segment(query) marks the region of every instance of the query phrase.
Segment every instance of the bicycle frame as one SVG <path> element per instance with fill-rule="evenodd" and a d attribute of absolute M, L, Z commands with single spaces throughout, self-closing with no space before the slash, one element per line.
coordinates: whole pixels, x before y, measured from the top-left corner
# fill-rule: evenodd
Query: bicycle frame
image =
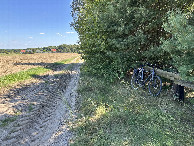
<path fill-rule="evenodd" d="M 143 67 L 141 68 L 140 68 L 139 72 L 141 72 L 141 80 L 142 80 L 144 84 L 149 80 L 152 79 L 153 80 L 154 75 L 155 77 L 155 72 L 154 67 L 150 75 L 144 80 L 144 73 L 145 69 Z"/>

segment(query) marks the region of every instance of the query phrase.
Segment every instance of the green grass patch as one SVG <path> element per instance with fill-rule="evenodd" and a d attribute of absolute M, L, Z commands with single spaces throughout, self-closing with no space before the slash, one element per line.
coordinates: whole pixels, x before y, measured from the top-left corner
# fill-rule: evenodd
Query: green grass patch
<path fill-rule="evenodd" d="M 34 104 L 30 103 L 32 104 L 29 104 L 28 108 L 28 112 L 31 112 L 34 108 Z"/>
<path fill-rule="evenodd" d="M 22 54 L 10 53 L 11 54 L 0 53 L 0 56 L 11 56 L 20 55 Z"/>
<path fill-rule="evenodd" d="M 193 145 L 193 125 L 194 121 L 193 116 L 193 105 L 182 104 L 176 101 L 174 101 L 172 97 L 163 93 L 158 97 L 153 97 L 148 95 L 146 90 L 135 91 L 131 89 L 130 85 L 118 82 L 116 83 L 109 83 L 102 78 L 90 75 L 82 71 L 81 74 L 78 91 L 81 96 L 80 99 L 81 103 L 78 108 L 79 113 L 78 119 L 74 124 L 73 129 L 77 136 L 73 141 L 71 145 L 76 145 L 99 146 L 103 145 L 107 146 L 112 145 L 116 146 L 129 145 Z"/>
<path fill-rule="evenodd" d="M 33 78 L 33 76 L 37 75 L 41 75 L 39 74 L 44 73 L 48 71 L 50 69 L 47 69 L 43 67 L 36 67 L 38 68 L 34 68 L 24 71 L 23 71 L 16 73 L 11 74 L 1 77 L 0 78 L 0 87 L 5 87 L 11 84 L 19 82 Z"/>
<path fill-rule="evenodd" d="M 13 122 L 17 119 L 16 115 L 15 117 L 10 117 L 5 119 L 1 121 L 0 122 L 0 127 L 4 127 L 8 125 L 9 123 Z"/>
<path fill-rule="evenodd" d="M 78 58 L 76 57 L 78 56 L 67 59 L 57 62 L 53 63 L 54 66 L 61 65 L 68 63 L 72 61 L 76 58 Z"/>
<path fill-rule="evenodd" d="M 40 67 L 28 69 L 28 70 L 15 73 L 7 75 L 0 77 L 0 88 L 4 87 L 8 87 L 6 86 L 11 85 L 15 83 L 22 82 L 22 81 L 30 79 L 47 72 L 47 71 L 51 70 L 56 67 L 60 65 L 64 65 L 63 64 L 71 62 L 72 60 L 76 58 L 77 57 L 72 57 L 74 58 L 71 58 L 58 62 L 53 63 L 51 66 L 47 67 Z"/>

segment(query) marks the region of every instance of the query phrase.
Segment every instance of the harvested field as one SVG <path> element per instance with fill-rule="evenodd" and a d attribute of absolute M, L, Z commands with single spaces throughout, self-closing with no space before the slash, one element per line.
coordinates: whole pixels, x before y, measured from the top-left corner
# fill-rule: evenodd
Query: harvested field
<path fill-rule="evenodd" d="M 74 53 L 40 53 L 42 54 L 36 53 L 38 54 L 25 54 L 6 56 L 0 56 L 0 76 L 8 75 L 9 74 L 14 73 L 32 68 L 33 68 L 41 66 L 45 66 L 49 64 L 50 63 L 52 63 L 70 58 L 78 56 L 78 54 Z"/>
<path fill-rule="evenodd" d="M 71 125 L 70 123 L 74 121 L 76 116 L 76 108 L 77 100 L 78 96 L 76 91 L 79 78 L 80 71 L 80 67 L 83 61 L 77 58 L 66 64 L 55 65 L 55 68 L 45 73 L 40 75 L 25 83 L 16 86 L 9 90 L 5 93 L 0 95 L 0 146 L 27 146 L 35 146 L 39 145 L 43 146 L 65 146 L 70 144 L 71 140 L 74 136 L 70 129 Z M 60 59 L 52 62 L 67 59 L 66 58 L 59 57 Z M 48 63 L 50 63 L 48 58 L 47 57 Z M 71 56 L 75 54 L 70 54 Z"/>

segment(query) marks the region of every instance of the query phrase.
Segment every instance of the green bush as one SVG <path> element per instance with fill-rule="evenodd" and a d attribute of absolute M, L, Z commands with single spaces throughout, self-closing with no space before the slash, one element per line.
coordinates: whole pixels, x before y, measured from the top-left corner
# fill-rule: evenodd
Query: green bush
<path fill-rule="evenodd" d="M 161 48 L 166 51 L 169 52 L 173 61 L 172 63 L 173 65 L 178 71 L 182 78 L 188 80 L 193 81 L 194 79 L 194 23 L 190 23 L 191 21 L 194 22 L 193 14 L 184 14 L 180 12 L 182 11 L 177 11 L 175 12 L 172 11 L 168 12 L 168 22 L 164 23 L 163 28 L 164 26 L 165 31 L 169 32 L 172 36 L 171 38 L 166 40 L 162 40 L 162 44 Z"/>
<path fill-rule="evenodd" d="M 179 1 L 166 0 L 162 1 L 154 0 L 148 1 L 138 0 L 74 0 L 72 4 L 72 14 L 74 19 L 73 26 L 79 35 L 80 43 L 80 48 L 83 53 L 83 57 L 86 63 L 86 69 L 92 73 L 104 76 L 109 79 L 122 78 L 130 67 L 134 67 L 143 62 L 157 63 L 161 66 L 167 65 L 171 66 L 173 61 L 170 52 L 164 49 L 158 48 L 161 44 L 160 38 L 168 39 L 172 35 L 165 31 L 162 26 L 167 20 L 166 14 L 170 9 L 179 8 L 187 12 L 187 8 L 193 3 L 189 0 Z"/>

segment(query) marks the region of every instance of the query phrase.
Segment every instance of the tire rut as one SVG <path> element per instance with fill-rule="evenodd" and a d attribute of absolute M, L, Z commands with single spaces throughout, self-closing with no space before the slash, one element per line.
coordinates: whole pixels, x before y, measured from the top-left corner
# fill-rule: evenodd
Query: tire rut
<path fill-rule="evenodd" d="M 62 73 L 59 73 L 53 70 L 53 75 L 48 75 L 41 77 L 41 82 L 37 83 L 31 85 L 17 90 L 10 95 L 6 95 L 5 100 L 6 98 L 10 99 L 6 102 L 12 102 L 18 103 L 14 107 L 16 111 L 21 113 L 15 117 L 17 118 L 4 127 L 0 127 L 0 146 L 35 146 L 39 145 L 44 146 L 59 146 L 63 146 L 68 145 L 69 141 L 73 135 L 69 130 L 66 120 L 73 120 L 75 112 L 75 104 L 77 96 L 76 90 L 78 82 L 81 63 L 75 63 L 71 68 L 71 70 L 67 70 Z M 9 118 L 12 116 L 1 116 L 0 120 L 3 119 Z M 69 66 L 65 65 L 62 70 L 64 70 Z M 62 68 L 60 65 L 60 70 Z"/>

